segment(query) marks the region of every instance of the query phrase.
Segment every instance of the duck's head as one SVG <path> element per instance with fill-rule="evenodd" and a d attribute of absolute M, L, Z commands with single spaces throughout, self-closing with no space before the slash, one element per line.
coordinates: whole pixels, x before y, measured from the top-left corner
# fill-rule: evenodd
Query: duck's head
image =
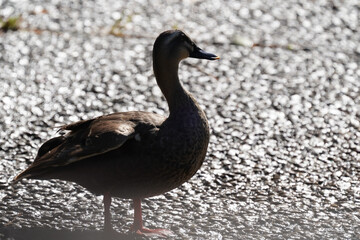
<path fill-rule="evenodd" d="M 161 59 L 166 61 L 170 61 L 175 60 L 173 61 L 179 62 L 183 59 L 188 58 L 186 57 L 195 58 L 213 60 L 219 59 L 219 57 L 211 53 L 207 53 L 200 48 L 183 32 L 179 30 L 171 30 L 163 32 L 159 35 L 154 44 L 153 52 L 153 56 L 154 62 Z"/>

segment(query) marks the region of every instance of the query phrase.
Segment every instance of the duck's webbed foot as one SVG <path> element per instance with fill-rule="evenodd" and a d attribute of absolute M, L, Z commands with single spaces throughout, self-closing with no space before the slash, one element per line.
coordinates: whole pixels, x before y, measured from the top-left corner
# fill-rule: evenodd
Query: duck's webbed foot
<path fill-rule="evenodd" d="M 167 237 L 172 236 L 174 235 L 172 231 L 165 229 L 148 229 L 143 227 L 142 215 L 141 208 L 141 200 L 139 199 L 135 199 L 133 200 L 134 206 L 134 222 L 131 228 L 130 227 L 130 232 L 140 235 L 145 236 L 152 236 Z"/>
<path fill-rule="evenodd" d="M 136 229 L 131 228 L 130 231 L 136 234 L 144 236 L 154 236 L 165 237 L 169 237 L 174 235 L 172 231 L 165 229 L 150 229 L 144 228 Z"/>

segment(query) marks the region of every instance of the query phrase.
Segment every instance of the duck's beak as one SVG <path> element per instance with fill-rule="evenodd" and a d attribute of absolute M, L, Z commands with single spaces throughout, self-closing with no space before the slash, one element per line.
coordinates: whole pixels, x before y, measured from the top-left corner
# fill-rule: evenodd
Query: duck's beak
<path fill-rule="evenodd" d="M 220 57 L 214 54 L 206 52 L 198 47 L 196 46 L 192 52 L 190 53 L 189 57 L 192 58 L 206 59 L 211 60 L 215 60 L 220 59 Z"/>

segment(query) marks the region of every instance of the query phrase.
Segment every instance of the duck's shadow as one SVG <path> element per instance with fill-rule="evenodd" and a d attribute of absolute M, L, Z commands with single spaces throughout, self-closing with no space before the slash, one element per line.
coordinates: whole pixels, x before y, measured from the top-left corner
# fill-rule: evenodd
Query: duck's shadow
<path fill-rule="evenodd" d="M 140 237 L 129 234 L 125 234 L 116 232 L 106 233 L 102 231 L 80 230 L 75 231 L 67 230 L 60 230 L 44 227 L 21 228 L 5 227 L 0 227 L 0 239 L 2 234 L 6 239 L 23 240 L 84 240 L 111 240 L 143 239 Z"/>

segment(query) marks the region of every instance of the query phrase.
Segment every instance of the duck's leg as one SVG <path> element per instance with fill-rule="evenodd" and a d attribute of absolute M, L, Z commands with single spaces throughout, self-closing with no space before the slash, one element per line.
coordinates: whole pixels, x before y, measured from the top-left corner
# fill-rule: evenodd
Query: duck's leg
<path fill-rule="evenodd" d="M 140 235 L 151 236 L 162 236 L 164 237 L 173 235 L 173 234 L 170 230 L 164 229 L 148 229 L 143 227 L 142 213 L 141 206 L 141 199 L 133 199 L 134 211 L 134 221 L 130 231 Z"/>
<path fill-rule="evenodd" d="M 104 230 L 107 231 L 112 231 L 111 218 L 110 208 L 111 204 L 111 196 L 109 192 L 106 192 L 104 195 L 103 199 L 104 207 L 104 218 L 105 216 L 104 223 Z"/>

